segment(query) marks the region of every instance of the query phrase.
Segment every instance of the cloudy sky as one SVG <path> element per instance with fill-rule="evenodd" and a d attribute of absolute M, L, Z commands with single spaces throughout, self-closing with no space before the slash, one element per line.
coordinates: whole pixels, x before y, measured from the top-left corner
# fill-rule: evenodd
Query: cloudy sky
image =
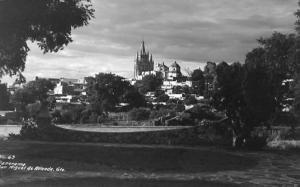
<path fill-rule="evenodd" d="M 229 62 L 236 61 L 243 62 L 246 53 L 257 45 L 256 39 L 262 36 L 268 36 L 275 31 L 286 33 L 294 32 L 294 23 L 296 19 L 293 14 L 297 8 L 297 0 L 171 0 L 93 0 L 96 18 L 86 27 L 74 30 L 73 35 L 74 42 L 57 54 L 43 54 L 34 43 L 29 43 L 31 50 L 28 56 L 26 67 L 24 74 L 30 81 L 34 76 L 47 77 L 62 77 L 79 78 L 101 72 L 113 72 L 128 77 L 133 76 L 133 61 L 143 39 L 146 43 L 146 47 L 153 55 L 155 62 L 164 62 L 169 64 L 176 60 L 185 69 L 194 69 L 200 67 L 207 61 L 225 61 Z"/>

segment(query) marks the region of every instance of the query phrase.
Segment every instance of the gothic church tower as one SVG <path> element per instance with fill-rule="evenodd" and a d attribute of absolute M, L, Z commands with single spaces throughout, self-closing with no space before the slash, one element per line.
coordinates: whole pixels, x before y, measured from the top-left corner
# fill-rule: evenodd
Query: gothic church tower
<path fill-rule="evenodd" d="M 149 72 L 154 70 L 154 62 L 152 58 L 152 54 L 150 55 L 149 56 L 149 52 L 146 52 L 145 47 L 145 43 L 146 42 L 142 41 L 142 45 L 141 48 L 140 53 L 138 52 L 135 60 L 134 71 L 134 77 L 136 78 L 141 75 L 142 75 L 142 72 Z"/>

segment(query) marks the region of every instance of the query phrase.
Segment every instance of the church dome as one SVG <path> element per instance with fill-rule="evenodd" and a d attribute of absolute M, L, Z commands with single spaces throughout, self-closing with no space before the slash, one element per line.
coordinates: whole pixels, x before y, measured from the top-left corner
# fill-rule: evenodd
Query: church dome
<path fill-rule="evenodd" d="M 170 66 L 176 68 L 180 68 L 180 67 L 177 63 L 176 61 Z"/>

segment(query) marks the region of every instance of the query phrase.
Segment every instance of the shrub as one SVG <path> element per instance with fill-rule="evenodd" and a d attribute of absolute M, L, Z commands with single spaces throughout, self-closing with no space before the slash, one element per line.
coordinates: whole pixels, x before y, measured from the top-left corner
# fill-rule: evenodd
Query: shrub
<path fill-rule="evenodd" d="M 53 120 L 54 123 L 60 123 L 61 122 L 61 118 L 62 118 L 61 114 L 59 110 L 54 110 L 51 114 L 51 116 Z"/>
<path fill-rule="evenodd" d="M 185 106 L 182 104 L 177 104 L 175 109 L 177 112 L 181 112 L 185 110 Z"/>
<path fill-rule="evenodd" d="M 195 97 L 196 96 L 188 95 L 187 95 L 184 101 L 185 104 L 188 105 L 196 104 L 197 102 L 197 101 Z"/>
<path fill-rule="evenodd" d="M 186 111 L 186 113 L 190 113 L 191 114 L 191 118 L 193 119 L 204 120 L 202 119 L 213 120 L 218 120 L 222 118 L 221 116 L 217 116 L 214 112 L 213 113 L 209 107 L 205 106 L 204 106 L 197 105 L 190 109 L 191 110 Z"/>
<path fill-rule="evenodd" d="M 169 100 L 169 96 L 165 94 L 161 94 L 163 95 L 159 95 L 156 100 L 158 101 L 156 102 L 167 102 Z"/>
<path fill-rule="evenodd" d="M 143 120 L 148 120 L 150 115 L 150 111 L 148 109 L 144 108 L 136 108 L 132 109 L 131 111 L 129 111 L 128 115 L 130 120 L 142 121 Z"/>
<path fill-rule="evenodd" d="M 152 110 L 150 114 L 150 119 L 154 119 L 167 116 L 176 116 L 176 112 L 173 108 L 173 110 L 171 109 L 161 108 L 158 110 Z"/>
<path fill-rule="evenodd" d="M 73 113 L 71 111 L 67 110 L 62 112 L 61 113 L 61 119 L 60 123 L 70 124 L 74 121 L 72 119 Z"/>
<path fill-rule="evenodd" d="M 88 121 L 90 122 L 88 123 L 97 123 L 98 115 L 97 113 L 93 112 L 89 117 Z"/>

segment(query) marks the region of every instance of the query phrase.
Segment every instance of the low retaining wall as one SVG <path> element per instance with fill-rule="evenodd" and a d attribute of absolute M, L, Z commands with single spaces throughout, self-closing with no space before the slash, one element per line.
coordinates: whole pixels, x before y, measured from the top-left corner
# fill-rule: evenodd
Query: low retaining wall
<path fill-rule="evenodd" d="M 69 141 L 92 142 L 117 143 L 143 144 L 207 144 L 210 142 L 200 137 L 200 127 L 193 127 L 180 129 L 176 129 L 160 131 L 136 132 L 125 132 L 119 133 L 109 132 L 98 132 L 80 131 L 62 128 L 54 126 L 53 128 L 56 128 L 56 131 L 59 131 L 60 136 L 55 135 L 57 140 Z"/>
<path fill-rule="evenodd" d="M 61 141 L 84 142 L 90 142 L 113 143 L 138 144 L 156 144 L 179 145 L 207 145 L 218 144 L 227 145 L 231 142 L 226 142 L 223 136 L 216 136 L 214 131 L 210 128 L 202 126 L 187 127 L 179 129 L 172 129 L 156 131 L 130 132 L 103 132 L 81 131 L 69 129 L 62 128 L 57 126 L 51 125 L 52 126 L 45 127 L 41 129 L 39 128 L 24 128 L 21 132 L 21 138 L 28 139 L 42 140 L 49 141 Z"/>

